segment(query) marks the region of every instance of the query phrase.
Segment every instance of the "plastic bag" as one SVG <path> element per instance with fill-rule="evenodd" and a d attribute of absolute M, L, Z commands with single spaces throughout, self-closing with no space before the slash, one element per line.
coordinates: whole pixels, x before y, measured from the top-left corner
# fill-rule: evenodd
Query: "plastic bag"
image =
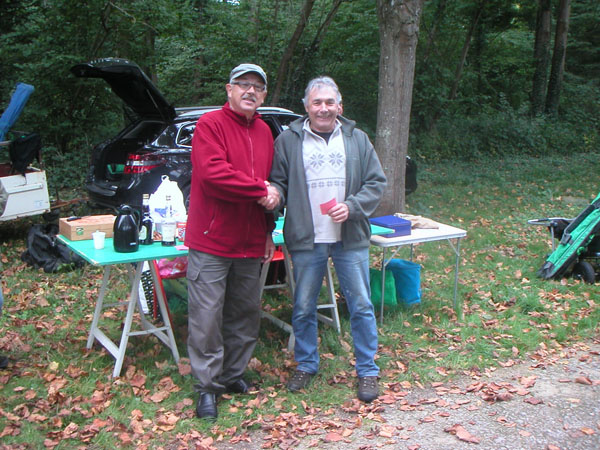
<path fill-rule="evenodd" d="M 188 261 L 187 256 L 180 256 L 173 259 L 162 259 L 157 262 L 159 270 L 160 277 L 163 279 L 170 279 L 174 278 L 185 277 L 187 270 Z"/>
<path fill-rule="evenodd" d="M 170 194 L 173 211 L 173 215 L 176 221 L 186 221 L 187 217 L 183 195 L 176 181 L 171 181 L 167 175 L 163 175 L 161 183 L 153 194 L 150 195 L 149 200 L 150 214 L 155 223 L 156 231 L 160 234 L 162 222 L 166 215 L 166 196 Z M 160 240 L 156 235 L 154 240 Z"/>
<path fill-rule="evenodd" d="M 382 272 L 378 269 L 370 268 L 370 277 L 371 301 L 376 310 L 380 308 L 381 302 L 381 294 Z M 397 298 L 395 280 L 394 276 L 386 272 L 385 285 L 384 306 L 394 308 L 397 306 Z"/>
<path fill-rule="evenodd" d="M 420 276 L 421 266 L 415 262 L 399 259 L 391 259 L 387 266 L 387 271 L 391 272 L 395 281 L 397 300 L 405 305 L 413 305 L 421 302 L 421 293 Z"/>

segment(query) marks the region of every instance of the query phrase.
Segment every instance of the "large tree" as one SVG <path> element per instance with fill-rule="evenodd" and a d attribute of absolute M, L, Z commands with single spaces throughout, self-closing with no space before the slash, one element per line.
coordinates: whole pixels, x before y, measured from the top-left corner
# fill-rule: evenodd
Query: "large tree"
<path fill-rule="evenodd" d="M 538 8 L 536 26 L 534 52 L 534 60 L 535 70 L 533 78 L 531 97 L 531 112 L 534 116 L 543 112 L 545 95 L 547 84 L 547 75 L 550 59 L 551 23 L 551 0 L 538 0 Z"/>
<path fill-rule="evenodd" d="M 385 214 L 403 211 L 405 204 L 405 165 L 408 143 L 411 106 L 420 18 L 424 0 L 378 0 L 377 5 L 380 33 L 380 48 L 377 127 L 376 136 L 376 148 L 388 180 L 388 184 L 380 207 L 379 212 Z"/>
<path fill-rule="evenodd" d="M 555 41 L 550 76 L 548 84 L 548 90 L 545 109 L 546 113 L 553 115 L 557 115 L 562 80 L 564 73 L 565 60 L 567 44 L 567 40 L 570 12 L 570 0 L 560 0 L 559 5 L 555 36 Z"/>

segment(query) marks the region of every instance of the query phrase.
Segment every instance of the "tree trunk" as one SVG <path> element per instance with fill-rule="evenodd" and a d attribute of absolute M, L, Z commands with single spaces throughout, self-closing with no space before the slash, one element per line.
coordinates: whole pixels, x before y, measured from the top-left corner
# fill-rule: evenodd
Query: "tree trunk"
<path fill-rule="evenodd" d="M 480 3 L 471 20 L 471 23 L 461 50 L 461 54 L 455 70 L 455 74 L 448 98 L 451 101 L 455 99 L 457 94 L 458 89 L 468 54 L 474 34 L 484 10 L 484 4 Z M 444 112 L 439 107 L 438 109 L 429 123 L 428 130 L 432 130 Z"/>
<path fill-rule="evenodd" d="M 547 76 L 550 59 L 551 21 L 551 0 L 538 0 L 538 7 L 534 51 L 534 60 L 535 70 L 532 81 L 531 104 L 531 115 L 537 115 L 543 112 L 546 88 L 547 88 Z"/>
<path fill-rule="evenodd" d="M 564 72 L 564 68 L 567 43 L 567 39 L 570 11 L 570 0 L 560 0 L 555 35 L 555 42 L 550 76 L 548 86 L 548 91 L 546 99 L 545 111 L 547 114 L 556 115 L 558 111 L 558 107 L 562 80 Z"/>
<path fill-rule="evenodd" d="M 482 15 L 484 7 L 484 3 L 481 3 L 475 13 L 472 19 L 471 24 L 464 42 L 459 61 L 456 68 L 454 80 L 448 99 L 451 100 L 455 99 L 460 81 L 461 80 L 464 67 L 475 30 Z"/>
<path fill-rule="evenodd" d="M 321 43 L 341 4 L 344 0 L 333 0 L 331 8 L 324 22 L 320 26 L 309 48 L 308 54 L 313 54 L 318 50 Z"/>
<path fill-rule="evenodd" d="M 268 74 L 272 72 L 273 68 L 272 67 L 273 63 L 272 62 L 278 59 L 274 56 L 275 52 L 275 33 L 270 33 L 269 44 L 269 56 L 267 64 L 265 68 Z M 273 13 L 271 21 L 274 26 L 278 26 L 279 6 L 279 0 L 275 0 L 275 3 L 273 7 Z"/>
<path fill-rule="evenodd" d="M 270 103 L 273 105 L 277 105 L 280 97 L 283 84 L 288 67 L 298 42 L 305 28 L 316 0 L 305 0 L 305 1 L 298 23 L 294 32 L 282 57 L 278 71 L 276 85 L 272 95 Z"/>
<path fill-rule="evenodd" d="M 380 35 L 380 50 L 377 127 L 376 136 L 376 149 L 389 182 L 377 214 L 390 214 L 404 211 L 405 201 L 405 174 L 411 109 L 419 26 L 424 0 L 377 0 L 377 7 Z"/>
<path fill-rule="evenodd" d="M 311 44 L 307 47 L 303 49 L 301 57 L 292 75 L 287 83 L 286 90 L 286 94 L 290 94 L 289 84 L 291 84 L 293 90 L 301 89 L 302 93 L 305 86 L 299 87 L 302 83 L 300 80 L 302 74 L 306 73 L 306 68 L 310 59 L 315 57 L 319 50 L 321 44 L 339 8 L 343 2 L 348 0 L 333 0 L 331 8 L 324 21 L 319 27 L 315 35 Z M 295 91 L 290 93 L 297 96 Z"/>
<path fill-rule="evenodd" d="M 423 62 L 427 62 L 430 56 L 434 49 L 438 27 L 442 22 L 446 14 L 447 0 L 439 0 L 430 28 L 427 31 L 427 40 L 424 54 L 423 58 Z"/>

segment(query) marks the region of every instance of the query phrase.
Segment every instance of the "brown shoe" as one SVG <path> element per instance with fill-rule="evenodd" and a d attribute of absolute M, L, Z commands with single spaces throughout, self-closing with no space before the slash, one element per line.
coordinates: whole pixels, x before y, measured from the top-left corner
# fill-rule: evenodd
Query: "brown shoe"
<path fill-rule="evenodd" d="M 294 392 L 298 391 L 307 387 L 310 383 L 314 375 L 300 370 L 297 370 L 289 380 L 287 384 L 288 391 Z"/>
<path fill-rule="evenodd" d="M 378 397 L 378 382 L 376 376 L 367 376 L 359 378 L 358 383 L 358 399 L 364 402 L 368 403 L 374 400 Z"/>

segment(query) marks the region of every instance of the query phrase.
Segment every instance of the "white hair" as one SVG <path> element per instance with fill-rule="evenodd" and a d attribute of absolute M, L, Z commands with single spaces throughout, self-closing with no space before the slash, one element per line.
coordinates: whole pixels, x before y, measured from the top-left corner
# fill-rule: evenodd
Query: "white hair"
<path fill-rule="evenodd" d="M 336 95 L 337 103 L 341 104 L 342 100 L 342 97 L 338 87 L 334 80 L 330 77 L 326 76 L 322 76 L 313 79 L 309 82 L 306 88 L 305 93 L 303 100 L 304 105 L 308 107 L 308 98 L 313 89 L 318 88 L 325 87 L 329 87 L 333 89 Z"/>

